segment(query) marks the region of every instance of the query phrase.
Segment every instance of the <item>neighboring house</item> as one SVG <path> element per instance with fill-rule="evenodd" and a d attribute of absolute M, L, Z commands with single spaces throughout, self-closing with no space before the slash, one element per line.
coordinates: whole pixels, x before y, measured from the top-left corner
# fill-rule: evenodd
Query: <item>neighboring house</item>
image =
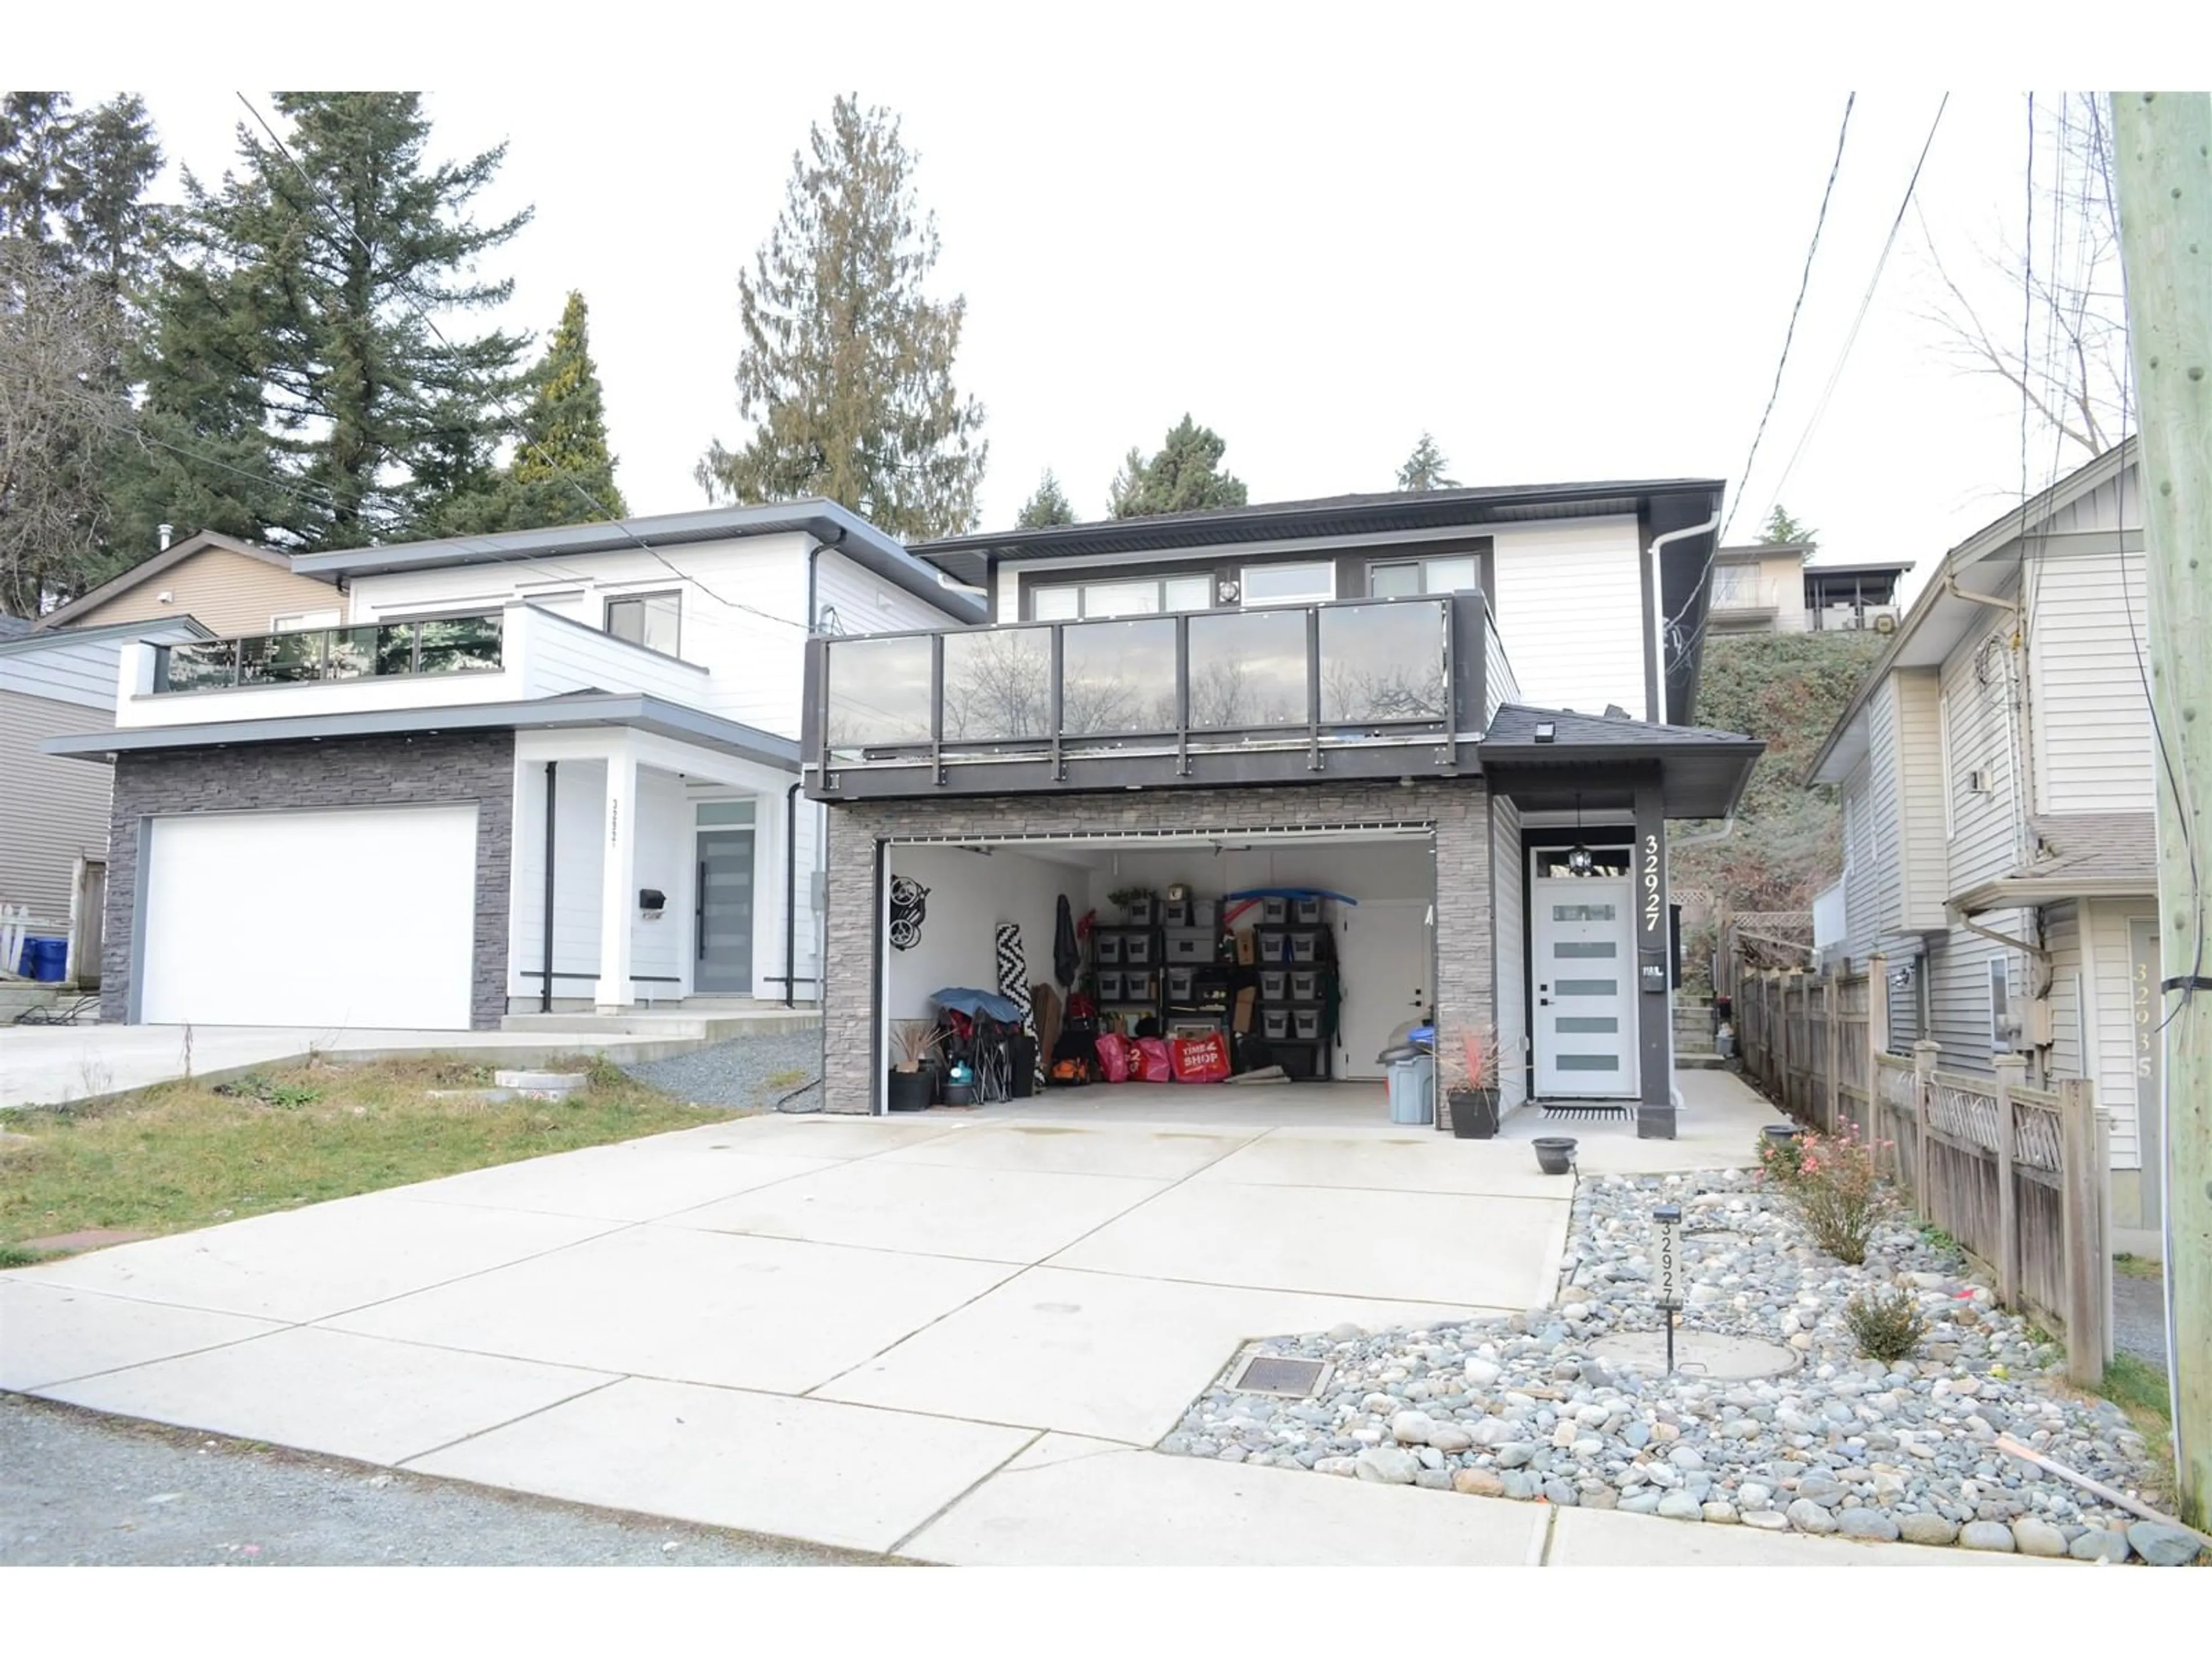
<path fill-rule="evenodd" d="M 208 532 L 174 544 L 37 620 L 40 632 L 191 617 L 219 636 L 331 625 L 341 619 L 342 598 L 328 574 L 309 574 L 287 554 Z"/>
<path fill-rule="evenodd" d="M 106 770 L 42 752 L 43 740 L 112 725 L 118 660 L 125 646 L 144 637 L 179 643 L 206 635 L 189 616 L 161 622 L 37 631 L 13 618 L 0 618 L 0 908 L 28 909 L 33 933 L 69 937 L 68 977 L 88 987 L 98 982 L 100 914 L 109 825 L 110 780 Z"/>
<path fill-rule="evenodd" d="M 2155 1227 L 2158 1217 L 2158 985 L 2153 741 L 2145 665 L 2145 566 L 2133 442 L 2095 459 L 1950 551 L 1808 769 L 1807 782 L 1841 786 L 1845 845 L 1844 876 L 1817 910 L 1816 948 L 1827 959 L 1887 957 L 1892 1046 L 1905 1053 L 1920 1038 L 1936 1043 L 1945 1068 L 1989 1074 L 1998 1055 L 2021 1056 L 2032 1079 L 2089 1078 L 2112 1115 L 2115 1219 L 2121 1227 Z"/>
<path fill-rule="evenodd" d="M 1815 550 L 1808 542 L 1724 547 L 1716 554 L 1709 628 L 1721 633 L 1776 633 L 1869 629 L 1887 633 L 1894 629 L 1899 617 L 1895 590 L 1911 562 L 1808 563 Z"/>
<path fill-rule="evenodd" d="M 113 726 L 47 740 L 46 752 L 114 766 L 103 1014 L 112 1021 L 442 1029 L 497 1026 L 512 1011 L 620 1010 L 698 995 L 812 999 L 817 969 L 817 812 L 797 799 L 802 645 L 811 617 L 854 631 L 975 621 L 981 609 L 884 535 L 834 503 L 810 501 L 296 556 L 289 568 L 326 597 L 326 613 L 308 627 L 259 599 L 234 635 L 200 644 L 127 645 L 110 696 Z"/>
<path fill-rule="evenodd" d="M 1642 1133 L 1674 1133 L 1666 841 L 1671 820 L 1726 817 L 1764 745 L 1691 725 L 1721 483 L 1705 479 L 1352 496 L 965 537 L 916 546 L 917 556 L 990 597 L 990 626 L 811 642 L 804 768 L 807 793 L 830 806 L 824 1103 L 834 1111 L 882 1110 L 892 1021 L 927 1013 L 936 988 L 997 983 L 996 927 L 1018 925 L 1031 981 L 1050 979 L 1056 902 L 1114 921 L 1113 891 L 1184 884 L 1199 902 L 1257 886 L 1317 886 L 1358 901 L 1322 907 L 1326 939 L 1283 933 L 1333 970 L 1259 991 L 1287 1069 L 1334 1080 L 1380 1078 L 1379 1051 L 1408 1023 L 1433 1019 L 1451 1056 L 1462 1033 L 1496 1036 L 1505 1101 L 1597 1102 L 1636 1113 Z M 1103 1000 L 1184 1017 L 1145 970 L 1109 972 L 1099 963 Z M 1164 934 L 1167 968 L 1212 960 L 1212 939 Z"/>

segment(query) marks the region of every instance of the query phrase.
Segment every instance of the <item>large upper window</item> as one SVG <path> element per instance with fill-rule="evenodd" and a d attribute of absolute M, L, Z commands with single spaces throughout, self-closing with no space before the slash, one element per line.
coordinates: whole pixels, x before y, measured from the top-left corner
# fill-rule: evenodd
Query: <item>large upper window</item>
<path fill-rule="evenodd" d="M 1369 568 L 1369 596 L 1372 598 L 1396 598 L 1474 591 L 1480 583 L 1476 561 L 1472 555 L 1376 563 Z"/>
<path fill-rule="evenodd" d="M 1334 565 L 1328 561 L 1246 566 L 1240 572 L 1242 602 L 1247 606 L 1286 604 L 1315 604 L 1332 601 L 1336 598 Z"/>
<path fill-rule="evenodd" d="M 668 592 L 609 599 L 606 603 L 606 631 L 616 637 L 671 656 L 680 655 L 680 592 Z"/>
<path fill-rule="evenodd" d="M 1032 621 L 1061 621 L 1109 618 L 1205 610 L 1211 605 L 1211 578 L 1204 574 L 1037 586 L 1031 590 Z"/>

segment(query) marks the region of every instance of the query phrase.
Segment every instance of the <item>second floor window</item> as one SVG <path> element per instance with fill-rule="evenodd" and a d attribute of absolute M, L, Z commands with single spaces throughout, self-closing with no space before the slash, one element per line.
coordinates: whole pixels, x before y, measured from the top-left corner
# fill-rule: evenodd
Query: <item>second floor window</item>
<path fill-rule="evenodd" d="M 1477 562 L 1472 556 L 1462 556 L 1376 563 L 1369 568 L 1369 597 L 1380 599 L 1470 592 L 1478 586 Z"/>
<path fill-rule="evenodd" d="M 1037 586 L 1031 591 L 1031 619 L 1039 622 L 1109 618 L 1202 610 L 1210 606 L 1211 579 L 1204 574 L 1186 575 Z"/>
<path fill-rule="evenodd" d="M 671 656 L 680 656 L 680 593 L 671 592 L 610 599 L 606 603 L 606 631 L 616 637 Z"/>

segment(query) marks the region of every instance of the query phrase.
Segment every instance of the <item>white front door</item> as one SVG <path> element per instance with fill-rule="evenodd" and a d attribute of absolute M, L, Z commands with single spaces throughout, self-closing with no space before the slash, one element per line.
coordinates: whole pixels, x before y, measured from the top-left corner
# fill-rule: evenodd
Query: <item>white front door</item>
<path fill-rule="evenodd" d="M 1431 905 L 1425 899 L 1366 900 L 1355 906 L 1336 906 L 1338 969 L 1341 999 L 1338 1023 L 1336 1078 L 1350 1080 L 1384 1079 L 1388 1069 L 1376 1059 L 1399 1026 L 1428 1019 Z"/>
<path fill-rule="evenodd" d="M 1533 882 L 1531 985 L 1536 1091 L 1551 1098 L 1634 1097 L 1639 1094 L 1629 882 L 1624 879 L 1539 878 Z"/>

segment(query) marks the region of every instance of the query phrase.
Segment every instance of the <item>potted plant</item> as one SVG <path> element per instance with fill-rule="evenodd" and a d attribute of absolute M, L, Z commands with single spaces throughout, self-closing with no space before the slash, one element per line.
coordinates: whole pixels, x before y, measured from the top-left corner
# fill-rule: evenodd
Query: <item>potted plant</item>
<path fill-rule="evenodd" d="M 934 1073 L 928 1066 L 943 1039 L 934 1021 L 916 1018 L 895 1021 L 890 1027 L 895 1060 L 889 1077 L 889 1109 L 895 1112 L 927 1110 L 933 1103 Z"/>
<path fill-rule="evenodd" d="M 1141 886 L 1130 886 L 1114 890 L 1108 895 L 1109 902 L 1121 909 L 1127 924 L 1133 926 L 1152 926 L 1156 924 L 1157 896 L 1152 889 Z"/>
<path fill-rule="evenodd" d="M 1456 1034 L 1455 1048 L 1438 1055 L 1454 1137 L 1462 1139 L 1489 1139 L 1494 1137 L 1498 1123 L 1498 1091 L 1494 1037 L 1489 1033 L 1462 1030 Z"/>

